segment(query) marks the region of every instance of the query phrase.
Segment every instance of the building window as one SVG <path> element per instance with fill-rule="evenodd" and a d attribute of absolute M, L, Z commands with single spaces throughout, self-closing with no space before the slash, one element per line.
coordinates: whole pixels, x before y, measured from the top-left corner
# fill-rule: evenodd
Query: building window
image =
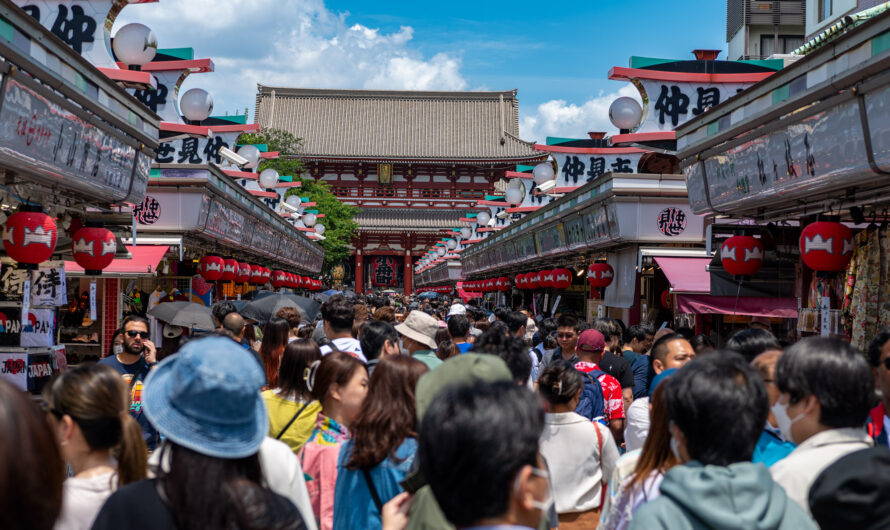
<path fill-rule="evenodd" d="M 816 0 L 818 7 L 817 11 L 818 17 L 818 23 L 826 19 L 831 16 L 832 12 L 832 0 Z"/>
<path fill-rule="evenodd" d="M 803 36 L 795 35 L 779 35 L 779 45 L 777 50 L 774 46 L 774 35 L 761 35 L 761 57 L 768 57 L 774 54 L 789 54 L 797 48 L 803 45 L 804 41 Z"/>

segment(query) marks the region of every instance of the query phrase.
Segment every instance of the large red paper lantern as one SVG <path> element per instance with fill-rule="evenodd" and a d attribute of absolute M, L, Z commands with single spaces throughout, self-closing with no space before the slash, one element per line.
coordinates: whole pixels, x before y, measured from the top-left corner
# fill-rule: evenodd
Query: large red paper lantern
<path fill-rule="evenodd" d="M 539 278 L 539 283 L 540 287 L 545 288 L 550 288 L 554 286 L 554 278 L 552 270 L 543 270 L 538 272 Z"/>
<path fill-rule="evenodd" d="M 511 287 L 511 283 L 509 278 L 505 277 L 499 277 L 497 280 L 497 284 L 496 286 L 497 290 L 504 292 L 509 290 Z"/>
<path fill-rule="evenodd" d="M 285 272 L 280 270 L 272 270 L 271 273 L 271 285 L 276 288 L 285 287 L 287 282 L 287 276 Z"/>
<path fill-rule="evenodd" d="M 526 273 L 528 289 L 533 290 L 540 288 L 540 274 L 536 272 Z"/>
<path fill-rule="evenodd" d="M 486 281 L 484 291 L 487 292 L 492 292 L 496 290 L 497 288 L 497 283 L 496 279 L 492 278 L 487 280 Z"/>
<path fill-rule="evenodd" d="M 58 233 L 56 224 L 52 217 L 40 212 L 18 212 L 8 218 L 3 230 L 3 245 L 7 255 L 17 262 L 27 264 L 37 264 L 47 260 L 51 257 L 56 245 Z"/>
<path fill-rule="evenodd" d="M 251 265 L 247 263 L 243 263 L 239 262 L 238 267 L 238 272 L 235 281 L 238 283 L 245 283 L 250 281 L 252 273 L 252 269 Z"/>
<path fill-rule="evenodd" d="M 114 235 L 110 230 L 100 227 L 85 227 L 77 230 L 72 237 L 72 246 L 73 256 L 77 264 L 84 268 L 87 274 L 94 275 L 99 274 L 112 263 L 117 250 L 116 239 Z"/>
<path fill-rule="evenodd" d="M 764 249 L 761 241 L 751 236 L 738 235 L 728 238 L 721 247 L 720 255 L 722 264 L 725 270 L 734 276 L 752 276 L 758 272 L 762 266 Z"/>
<path fill-rule="evenodd" d="M 238 275 L 238 271 L 239 265 L 237 261 L 233 259 L 224 259 L 223 272 L 220 280 L 225 281 L 232 281 L 236 279 Z"/>
<path fill-rule="evenodd" d="M 587 278 L 590 286 L 596 288 L 604 288 L 610 285 L 614 278 L 614 269 L 609 264 L 602 262 L 598 262 L 590 265 L 587 272 Z"/>
<path fill-rule="evenodd" d="M 527 279 L 526 274 L 522 273 L 517 275 L 516 276 L 514 282 L 516 287 L 521 290 L 525 290 L 527 287 Z"/>
<path fill-rule="evenodd" d="M 801 257 L 804 263 L 812 270 L 822 272 L 835 272 L 845 269 L 852 256 L 853 250 L 853 233 L 847 226 L 837 222 L 819 221 L 808 225 L 802 230 L 799 243 Z"/>
<path fill-rule="evenodd" d="M 198 271 L 205 280 L 210 281 L 216 281 L 221 279 L 223 275 L 224 261 L 222 257 L 210 255 L 203 256 L 199 263 Z"/>
<path fill-rule="evenodd" d="M 264 267 L 262 267 L 262 275 L 264 282 L 264 283 L 268 283 L 271 279 L 272 273 L 271 269 Z"/>
<path fill-rule="evenodd" d="M 560 290 L 565 289 L 571 286 L 572 282 L 572 271 L 568 269 L 564 268 L 561 268 L 552 270 L 553 278 L 553 287 Z"/>
<path fill-rule="evenodd" d="M 250 283 L 256 285 L 261 285 L 265 283 L 264 272 L 263 267 L 256 265 L 251 265 L 251 270 Z"/>

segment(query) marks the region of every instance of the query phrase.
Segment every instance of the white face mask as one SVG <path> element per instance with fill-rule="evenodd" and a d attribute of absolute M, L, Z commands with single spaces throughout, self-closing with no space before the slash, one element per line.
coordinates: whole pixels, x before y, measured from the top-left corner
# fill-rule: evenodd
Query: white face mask
<path fill-rule="evenodd" d="M 550 477 L 547 471 L 532 467 L 530 472 L 534 475 L 546 479 L 548 482 L 547 496 L 544 500 L 540 501 L 533 499 L 531 503 L 532 508 L 542 511 L 542 519 L 548 516 L 549 512 L 555 501 L 554 500 L 549 486 L 550 484 Z M 514 492 L 518 497 L 519 493 L 519 475 L 518 473 L 514 481 Z"/>
<path fill-rule="evenodd" d="M 122 344 L 115 344 L 113 347 L 113 354 L 118 355 L 118 354 L 123 353 L 124 349 Z"/>
<path fill-rule="evenodd" d="M 400 336 L 398 344 L 399 350 L 402 355 L 410 355 L 410 353 L 404 346 L 402 338 Z"/>
<path fill-rule="evenodd" d="M 670 440 L 670 449 L 678 463 L 682 463 L 685 461 L 681 457 L 679 449 L 679 443 L 675 437 L 671 435 Z"/>
<path fill-rule="evenodd" d="M 800 413 L 799 415 L 792 419 L 788 416 L 787 410 L 788 406 L 787 404 L 782 404 L 780 400 L 778 400 L 771 408 L 775 418 L 782 438 L 786 441 L 794 443 L 791 433 L 792 425 L 805 416 L 804 412 Z"/>

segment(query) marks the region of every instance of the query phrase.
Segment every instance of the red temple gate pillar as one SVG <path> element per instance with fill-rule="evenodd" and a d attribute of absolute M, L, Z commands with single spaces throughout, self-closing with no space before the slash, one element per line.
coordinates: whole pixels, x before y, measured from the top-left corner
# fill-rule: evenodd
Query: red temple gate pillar
<path fill-rule="evenodd" d="M 356 294 L 362 294 L 364 287 L 364 276 L 363 257 L 361 248 L 356 248 L 355 267 L 355 290 Z"/>
<path fill-rule="evenodd" d="M 406 251 L 404 270 L 404 293 L 408 295 L 412 294 L 413 282 L 413 262 L 410 250 Z"/>

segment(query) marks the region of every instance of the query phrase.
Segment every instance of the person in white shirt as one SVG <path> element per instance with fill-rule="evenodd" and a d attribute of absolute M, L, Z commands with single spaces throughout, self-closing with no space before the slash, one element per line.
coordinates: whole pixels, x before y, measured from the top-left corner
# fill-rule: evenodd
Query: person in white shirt
<path fill-rule="evenodd" d="M 62 511 L 54 526 L 55 530 L 84 530 L 90 528 L 105 501 L 119 486 L 143 479 L 146 474 L 146 447 L 140 426 L 127 411 L 129 400 L 127 385 L 114 369 L 101 364 L 81 364 L 62 373 L 44 387 L 42 396 L 64 460 L 69 464 L 75 474 L 64 481 Z"/>
<path fill-rule="evenodd" d="M 368 362 L 362 351 L 360 342 L 351 335 L 355 316 L 355 308 L 353 302 L 341 295 L 334 295 L 321 306 L 324 333 L 331 343 L 321 347 L 322 356 L 326 355 L 335 349 L 352 355 L 363 362 Z"/>
<path fill-rule="evenodd" d="M 789 455 L 769 468 L 774 480 L 783 487 L 789 496 L 809 514 L 808 496 L 811 485 L 824 469 L 840 458 L 850 453 L 871 447 L 873 443 L 864 428 L 874 393 L 874 380 L 864 356 L 847 342 L 832 338 L 812 337 L 801 341 L 786 350 L 776 365 L 776 383 L 781 394 L 772 409 L 783 438 L 798 445 Z"/>
<path fill-rule="evenodd" d="M 581 373 L 567 362 L 557 360 L 546 367 L 538 378 L 538 390 L 549 406 L 541 439 L 541 453 L 548 464 L 560 528 L 565 529 L 596 527 L 606 492 L 606 483 L 612 474 L 619 456 L 617 448 L 609 428 L 596 421 L 590 420 L 574 412 L 580 400 L 584 382 Z"/>

